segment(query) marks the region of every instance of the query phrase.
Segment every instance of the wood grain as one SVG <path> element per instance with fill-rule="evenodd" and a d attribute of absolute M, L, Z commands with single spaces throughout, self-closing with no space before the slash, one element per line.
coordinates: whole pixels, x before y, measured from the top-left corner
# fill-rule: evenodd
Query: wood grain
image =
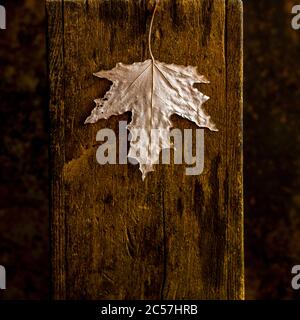
<path fill-rule="evenodd" d="M 65 210 L 64 184 L 62 172 L 65 162 L 65 156 L 64 147 L 65 143 L 64 134 L 64 94 L 65 90 L 64 65 L 63 11 L 63 2 L 47 1 L 48 39 L 49 78 L 49 91 L 50 95 L 49 110 L 51 131 L 50 136 L 51 140 L 50 149 L 51 185 L 51 238 L 52 260 L 52 269 L 53 297 L 65 299 L 66 285 L 66 268 L 65 217 L 67 212 Z"/>
<path fill-rule="evenodd" d="M 201 85 L 201 91 L 211 97 L 204 107 L 218 127 L 219 132 L 205 131 L 205 169 L 201 176 L 185 176 L 185 165 L 157 165 L 154 172 L 149 174 L 143 183 L 137 165 L 98 165 L 95 157 L 98 144 L 95 140 L 97 131 L 103 128 L 110 128 L 118 132 L 118 124 L 120 120 L 130 121 L 130 113 L 91 125 L 83 125 L 84 121 L 94 106 L 93 99 L 104 95 L 111 83 L 92 77 L 93 72 L 114 67 L 117 62 L 131 63 L 149 58 L 147 39 L 154 1 L 96 0 L 80 1 L 47 1 L 49 39 L 50 103 L 52 130 L 51 152 L 53 156 L 52 167 L 52 232 L 53 294 L 56 299 L 238 299 L 244 298 L 243 255 L 242 159 L 242 4 L 236 0 L 165 0 L 160 3 L 154 23 L 153 50 L 154 56 L 161 61 L 183 65 L 195 65 L 210 81 L 210 85 Z M 195 125 L 178 117 L 173 117 L 174 127 L 198 129 Z"/>

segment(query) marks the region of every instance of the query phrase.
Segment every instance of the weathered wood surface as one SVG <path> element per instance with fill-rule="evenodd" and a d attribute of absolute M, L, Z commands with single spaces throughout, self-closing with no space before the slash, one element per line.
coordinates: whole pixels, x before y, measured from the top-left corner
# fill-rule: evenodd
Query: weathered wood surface
<path fill-rule="evenodd" d="M 154 1 L 96 0 L 53 1 L 47 0 L 47 7 L 49 38 L 49 54 L 52 175 L 52 241 L 53 295 L 57 299 L 242 299 L 244 295 L 243 244 L 242 163 L 242 5 L 239 0 L 162 0 L 154 22 L 153 53 L 158 60 L 181 65 L 193 65 L 212 82 L 208 85 L 202 85 L 200 90 L 212 98 L 204 105 L 220 132 L 205 131 L 205 169 L 201 176 L 185 176 L 185 165 L 160 165 L 142 181 L 137 165 L 99 165 L 96 160 L 97 143 L 95 139 L 97 131 L 102 128 L 110 128 L 118 132 L 118 121 L 131 119 L 129 114 L 101 121 L 93 125 L 83 125 L 84 121 L 94 106 L 93 99 L 104 95 L 111 83 L 92 77 L 93 72 L 114 67 L 117 62 L 131 63 L 148 59 L 147 38 Z M 196 125 L 178 117 L 173 117 L 175 127 L 196 129 Z"/>

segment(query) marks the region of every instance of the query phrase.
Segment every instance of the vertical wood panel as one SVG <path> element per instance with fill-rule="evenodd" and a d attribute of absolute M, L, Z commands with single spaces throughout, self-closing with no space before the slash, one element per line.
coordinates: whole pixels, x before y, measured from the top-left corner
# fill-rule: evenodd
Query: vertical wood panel
<path fill-rule="evenodd" d="M 242 104 L 243 98 L 242 94 L 243 90 L 243 29 L 242 16 L 243 12 L 242 1 L 232 0 L 227 0 L 226 16 L 226 76 L 227 80 L 226 89 L 227 95 L 226 99 L 227 113 L 227 144 L 226 148 L 227 154 L 226 177 L 224 188 L 226 190 L 227 212 L 227 234 L 226 238 L 228 263 L 229 267 L 227 276 L 228 288 L 228 294 L 230 299 L 244 299 L 244 253 L 243 236 L 243 162 L 242 154 L 243 146 L 243 122 Z"/>
<path fill-rule="evenodd" d="M 118 132 L 118 124 L 120 120 L 130 121 L 130 113 L 88 126 L 82 124 L 93 108 L 93 99 L 102 96 L 109 88 L 110 82 L 92 77 L 93 72 L 114 67 L 117 62 L 131 63 L 149 58 L 147 39 L 153 5 L 153 1 L 82 0 L 78 1 L 47 1 L 47 8 L 49 17 L 51 102 L 53 129 L 52 152 L 58 160 L 53 163 L 53 262 L 55 297 L 102 299 L 222 299 L 243 297 L 242 155 L 241 98 L 241 2 L 230 0 L 162 0 L 154 22 L 153 50 L 154 56 L 161 61 L 183 65 L 193 65 L 212 82 L 208 85 L 201 85 L 201 91 L 211 97 L 204 107 L 218 127 L 219 132 L 205 131 L 205 169 L 201 176 L 185 176 L 185 165 L 157 165 L 143 183 L 137 165 L 110 165 L 100 166 L 96 161 L 96 152 L 98 145 L 95 140 L 97 131 L 102 128 L 110 128 Z M 173 117 L 174 127 L 197 129 L 196 125 L 178 117 Z M 61 49 L 52 49 L 64 45 L 64 66 L 61 65 Z M 59 112 L 60 122 L 55 121 Z M 56 31 L 59 25 L 61 32 Z"/>
<path fill-rule="evenodd" d="M 65 90 L 64 65 L 63 12 L 63 3 L 59 1 L 49 1 L 46 2 L 47 8 L 48 30 L 48 49 L 49 71 L 49 86 L 50 100 L 49 104 L 50 116 L 50 137 L 51 141 L 50 150 L 50 165 L 52 169 L 51 174 L 51 238 L 52 260 L 52 267 L 53 297 L 60 299 L 65 299 L 66 281 L 66 258 L 65 253 L 67 248 L 65 241 L 65 212 L 64 183 L 62 173 L 65 162 L 64 117 L 64 94 Z"/>

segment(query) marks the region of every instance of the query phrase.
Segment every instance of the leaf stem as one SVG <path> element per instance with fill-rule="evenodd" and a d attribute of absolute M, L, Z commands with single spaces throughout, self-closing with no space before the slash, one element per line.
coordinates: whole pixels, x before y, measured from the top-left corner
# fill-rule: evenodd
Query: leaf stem
<path fill-rule="evenodd" d="M 151 23 L 150 22 L 149 37 L 148 42 L 150 55 L 153 62 L 155 61 L 152 51 L 151 46 L 152 30 L 154 18 L 156 13 L 159 1 L 160 0 L 157 0 L 155 6 L 152 16 Z"/>

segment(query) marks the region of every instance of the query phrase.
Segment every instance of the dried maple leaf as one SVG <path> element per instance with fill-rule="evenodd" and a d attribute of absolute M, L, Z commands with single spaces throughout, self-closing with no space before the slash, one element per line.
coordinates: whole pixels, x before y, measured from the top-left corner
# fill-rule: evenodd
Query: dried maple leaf
<path fill-rule="evenodd" d="M 134 63 L 130 65 L 119 63 L 112 70 L 96 72 L 94 75 L 101 78 L 105 78 L 113 82 L 112 86 L 103 98 L 95 100 L 96 106 L 92 111 L 91 115 L 86 119 L 85 123 L 94 123 L 101 119 L 107 119 L 113 115 L 119 115 L 128 111 L 132 111 L 132 120 L 128 126 L 131 135 L 130 148 L 128 157 L 136 159 L 139 162 L 143 180 L 148 172 L 153 171 L 153 164 L 158 163 L 160 151 L 165 148 L 170 148 L 169 129 L 173 126 L 170 120 L 171 114 L 176 114 L 189 120 L 201 127 L 209 128 L 210 130 L 217 131 L 209 116 L 206 115 L 201 107 L 209 98 L 194 87 L 194 83 L 209 83 L 206 78 L 197 72 L 196 67 L 188 66 L 180 66 L 173 64 L 165 64 L 154 59 L 151 49 L 151 30 L 156 9 L 155 8 L 152 18 L 149 35 L 149 50 L 152 58 L 142 62 Z"/>

